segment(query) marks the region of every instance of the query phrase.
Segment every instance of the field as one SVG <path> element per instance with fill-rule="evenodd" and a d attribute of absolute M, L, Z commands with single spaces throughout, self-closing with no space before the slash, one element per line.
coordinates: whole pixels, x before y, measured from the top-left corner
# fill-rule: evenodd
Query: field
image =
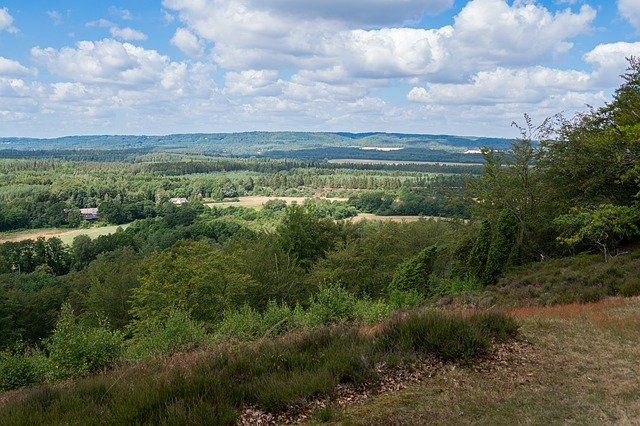
<path fill-rule="evenodd" d="M 128 224 L 116 225 L 91 228 L 69 229 L 61 229 L 57 228 L 49 229 L 38 229 L 25 231 L 5 233 L 0 233 L 0 243 L 21 241 L 29 239 L 36 239 L 42 237 L 46 239 L 54 237 L 60 238 L 65 244 L 71 244 L 76 236 L 81 235 L 87 235 L 92 238 L 95 238 L 99 236 L 115 233 L 119 227 L 126 229 Z"/>
<path fill-rule="evenodd" d="M 387 164 L 391 165 L 406 164 L 438 165 L 459 166 L 482 166 L 482 163 L 467 163 L 457 162 L 435 161 L 414 161 L 392 160 L 359 159 L 330 159 L 327 163 L 338 164 Z"/>
<path fill-rule="evenodd" d="M 238 201 L 229 201 L 210 203 L 206 204 L 210 207 L 220 207 L 233 206 L 255 208 L 261 208 L 263 204 L 271 200 L 280 200 L 285 201 L 288 205 L 295 204 L 302 205 L 309 197 L 288 197 L 248 196 L 244 196 L 242 197 L 238 197 Z M 347 201 L 347 198 L 321 198 L 330 201 Z"/>
<path fill-rule="evenodd" d="M 507 354 L 497 355 L 498 362 L 466 368 L 446 368 L 419 382 L 404 382 L 399 390 L 378 395 L 358 404 L 326 411 L 327 423 L 334 424 L 379 425 L 390 424 L 636 424 L 640 422 L 640 297 L 629 299 L 613 298 L 592 304 L 575 304 L 517 309 L 511 312 L 521 322 L 521 339 Z"/>

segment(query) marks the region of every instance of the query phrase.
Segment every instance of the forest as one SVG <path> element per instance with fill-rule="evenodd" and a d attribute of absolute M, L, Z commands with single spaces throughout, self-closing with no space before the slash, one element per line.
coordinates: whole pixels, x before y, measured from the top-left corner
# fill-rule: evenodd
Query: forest
<path fill-rule="evenodd" d="M 393 353 L 396 360 L 409 355 L 389 349 L 424 350 L 445 360 L 470 360 L 494 342 L 517 333 L 517 325 L 502 313 L 461 319 L 432 313 L 399 319 L 393 314 L 494 293 L 487 306 L 524 290 L 516 275 L 531 267 L 552 268 L 559 263 L 598 259 L 610 266 L 636 248 L 640 234 L 640 60 L 631 57 L 624 81 L 609 104 L 571 118 L 556 116 L 536 125 L 527 116 L 515 127 L 519 134 L 509 147 L 484 146 L 480 155 L 482 166 L 458 164 L 331 163 L 318 154 L 286 158 L 276 148 L 274 157 L 221 156 L 219 151 L 140 150 L 129 145 L 107 151 L 64 145 L 60 151 L 21 151 L 22 145 L 0 153 L 0 231 L 5 235 L 37 228 L 76 228 L 128 224 L 117 232 L 92 238 L 79 234 L 69 245 L 54 237 L 0 243 L 0 390 L 36 385 L 51 386 L 59 380 L 89 375 L 121 364 L 133 365 L 194 348 L 240 345 L 234 362 L 215 352 L 215 362 L 197 367 L 218 374 L 222 383 L 242 382 L 243 388 L 230 393 L 219 389 L 206 396 L 181 383 L 185 404 L 193 404 L 190 418 L 234 424 L 242 404 L 250 403 L 276 412 L 297 398 L 330 392 L 338 383 L 362 383 L 372 378 L 374 364 Z M 593 301 L 612 295 L 640 296 L 640 282 L 627 274 L 610 274 L 606 285 L 586 281 L 569 289 L 546 282 L 544 304 Z M 150 422 L 173 414 L 160 393 L 128 413 L 116 413 L 117 398 L 95 405 L 111 404 L 109 421 Z M 271 380 L 270 392 L 288 382 L 291 395 L 272 395 L 248 378 L 262 376 L 278 352 L 299 376 L 294 386 L 285 375 L 265 377 L 260 386 Z M 300 340 L 283 341 L 282 346 L 260 346 L 256 356 L 266 367 L 244 365 L 253 355 L 241 344 L 294 332 L 310 334 Z M 33 412 L 63 415 L 62 390 L 32 397 L 25 404 Z M 408 340 L 422 321 L 459 343 L 445 344 Z M 396 317 L 375 342 L 353 334 L 352 324 L 372 324 Z M 273 197 L 259 208 L 215 205 L 248 196 Z M 422 216 L 413 221 L 352 220 L 363 213 L 385 216 Z M 88 223 L 81 215 L 81 208 L 98 208 L 98 223 Z M 316 348 L 320 367 L 307 371 L 310 345 Z M 30 418 L 14 403 L 5 420 Z M 288 204 L 276 197 L 307 197 L 304 203 Z M 212 412 L 205 403 L 227 394 Z M 533 303 L 515 296 L 507 302 L 514 305 Z M 176 196 L 189 200 L 182 206 L 170 202 Z M 439 156 L 437 162 L 456 161 L 457 157 Z M 348 346 L 355 356 L 349 357 L 338 348 Z"/>

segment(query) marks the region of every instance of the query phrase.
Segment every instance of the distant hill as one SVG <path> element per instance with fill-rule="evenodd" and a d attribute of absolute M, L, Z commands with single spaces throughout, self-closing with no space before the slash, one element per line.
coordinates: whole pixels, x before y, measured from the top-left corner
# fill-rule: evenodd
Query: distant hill
<path fill-rule="evenodd" d="M 505 149 L 509 147 L 511 140 L 500 138 L 490 138 L 444 135 L 431 135 L 388 133 L 352 133 L 304 132 L 245 132 L 241 133 L 179 134 L 161 136 L 121 135 L 68 136 L 49 139 L 27 138 L 0 138 L 0 158 L 3 151 L 8 154 L 11 150 L 26 151 L 124 150 L 188 153 L 214 155 L 307 158 L 337 158 L 347 154 L 349 158 L 370 158 L 399 160 L 434 159 L 469 162 L 478 161 L 477 151 L 485 145 L 498 149 Z M 324 155 L 323 150 L 327 150 L 328 155 Z"/>

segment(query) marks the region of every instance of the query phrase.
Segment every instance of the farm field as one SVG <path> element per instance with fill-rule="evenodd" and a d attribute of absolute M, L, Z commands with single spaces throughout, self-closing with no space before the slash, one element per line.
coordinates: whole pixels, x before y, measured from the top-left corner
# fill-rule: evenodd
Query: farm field
<path fill-rule="evenodd" d="M 87 235 L 93 239 L 99 236 L 115 233 L 118 228 L 126 229 L 129 224 L 125 224 L 121 225 L 114 225 L 91 228 L 69 229 L 62 229 L 58 228 L 48 229 L 37 229 L 25 231 L 5 233 L 0 233 L 0 243 L 21 241 L 29 239 L 36 239 L 42 237 L 46 239 L 54 237 L 60 238 L 65 244 L 71 244 L 76 236 L 81 235 Z"/>
<path fill-rule="evenodd" d="M 272 196 L 274 197 L 266 196 L 245 196 L 241 197 L 238 197 L 238 201 L 228 201 L 209 203 L 205 204 L 210 207 L 219 207 L 232 206 L 256 208 L 261 208 L 263 204 L 271 200 L 280 200 L 284 201 L 289 205 L 294 204 L 298 204 L 302 205 L 309 197 L 286 197 Z M 347 198 L 329 198 L 321 197 L 322 199 L 330 201 L 347 201 Z"/>
<path fill-rule="evenodd" d="M 393 160 L 360 159 L 330 159 L 327 163 L 338 164 L 385 164 L 389 165 L 408 164 L 437 165 L 460 166 L 480 166 L 484 164 L 480 163 L 467 163 L 457 162 L 435 161 L 415 161 Z"/>
<path fill-rule="evenodd" d="M 499 362 L 467 368 L 447 368 L 419 382 L 404 382 L 399 390 L 378 395 L 358 404 L 330 411 L 328 424 L 345 424 L 368 425 L 397 424 L 413 425 L 426 424 L 640 424 L 640 297 L 630 299 L 614 298 L 591 304 L 574 304 L 516 309 L 511 312 L 521 323 L 521 338 L 507 354 L 497 354 Z"/>

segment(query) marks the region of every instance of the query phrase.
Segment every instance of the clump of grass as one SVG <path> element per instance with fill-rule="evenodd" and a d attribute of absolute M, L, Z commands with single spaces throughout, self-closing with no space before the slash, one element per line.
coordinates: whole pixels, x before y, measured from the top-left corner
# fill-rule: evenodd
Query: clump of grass
<path fill-rule="evenodd" d="M 49 384 L 24 391 L 19 400 L 7 402 L 0 413 L 0 424 L 78 424 L 95 417 L 108 424 L 186 424 L 234 424 L 244 404 L 256 405 L 271 412 L 283 411 L 316 397 L 329 397 L 340 383 L 359 385 L 375 381 L 377 363 L 393 358 L 401 362 L 415 358 L 415 354 L 432 354 L 448 361 L 472 362 L 475 358 L 487 352 L 492 338 L 513 336 L 517 327 L 513 321 L 496 314 L 484 314 L 467 317 L 428 312 L 411 314 L 391 320 L 378 334 L 363 335 L 355 325 L 344 325 L 318 328 L 278 338 L 211 351 L 189 363 L 169 363 L 156 359 L 142 364 L 76 380 L 73 386 Z"/>

